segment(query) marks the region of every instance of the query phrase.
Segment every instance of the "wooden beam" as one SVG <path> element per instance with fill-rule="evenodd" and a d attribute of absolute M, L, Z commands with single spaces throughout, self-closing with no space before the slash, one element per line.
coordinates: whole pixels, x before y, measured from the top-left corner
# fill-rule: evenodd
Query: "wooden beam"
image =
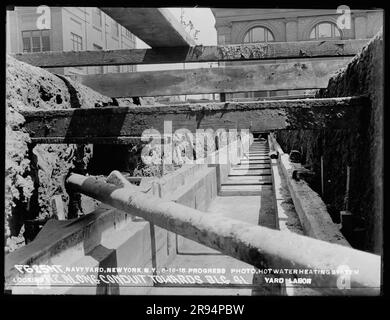
<path fill-rule="evenodd" d="M 172 121 L 172 132 L 184 127 L 194 133 L 198 129 L 247 129 L 264 132 L 271 130 L 294 129 L 315 129 L 358 128 L 365 115 L 364 111 L 368 109 L 368 98 L 362 97 L 344 97 L 346 98 L 303 99 L 267 101 L 188 104 L 171 106 L 133 107 L 118 107 L 32 111 L 25 111 L 21 114 L 26 118 L 25 127 L 33 142 L 40 143 L 116 143 L 120 141 L 130 143 L 134 142 L 134 137 L 141 136 L 144 130 L 153 128 L 164 134 L 164 121 Z"/>
<path fill-rule="evenodd" d="M 288 95 L 278 96 L 262 97 L 242 98 L 241 97 L 237 98 L 231 98 L 230 101 L 238 101 L 236 102 L 242 101 L 240 102 L 247 101 L 257 101 L 276 100 L 280 100 L 301 99 L 314 98 L 315 94 L 313 93 L 314 94 L 310 94 Z"/>
<path fill-rule="evenodd" d="M 167 8 L 137 8 L 115 7 L 101 7 L 100 9 L 118 23 L 130 31 L 147 44 L 152 47 L 175 47 L 196 45 L 193 39 L 185 30 L 183 26 L 173 15 Z"/>
<path fill-rule="evenodd" d="M 272 59 L 320 58 L 329 57 L 355 56 L 367 42 L 367 40 L 330 40 L 328 41 L 275 42 L 268 43 L 214 46 L 175 47 L 177 48 L 166 47 L 147 49 L 128 49 L 97 51 L 81 51 L 26 53 L 20 53 L 12 55 L 17 59 L 35 66 L 46 67 L 94 66 L 107 65 L 124 65 L 147 64 L 204 62 L 227 61 L 267 60 Z"/>
<path fill-rule="evenodd" d="M 88 137 L 80 136 L 82 137 L 66 136 L 54 137 L 35 137 L 31 138 L 31 143 L 48 144 L 97 144 L 121 145 L 132 144 L 137 144 L 142 143 L 140 136 L 136 137 L 119 136 L 105 137 Z"/>
<path fill-rule="evenodd" d="M 208 68 L 181 70 L 149 71 L 145 72 L 117 73 L 74 76 L 76 80 L 102 94 L 111 97 L 157 96 L 195 94 L 241 92 L 271 90 L 286 90 L 323 88 L 327 86 L 329 78 L 339 69 L 347 64 L 347 59 L 331 61 L 317 61 L 271 64 L 264 64 L 233 66 L 217 68 Z"/>

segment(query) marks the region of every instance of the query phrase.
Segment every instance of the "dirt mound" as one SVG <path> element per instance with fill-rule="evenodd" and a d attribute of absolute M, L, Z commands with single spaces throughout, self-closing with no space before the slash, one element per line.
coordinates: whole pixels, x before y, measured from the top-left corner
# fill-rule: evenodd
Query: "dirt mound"
<path fill-rule="evenodd" d="M 19 112 L 23 110 L 48 109 L 65 109 L 74 107 L 75 98 L 79 103 L 80 108 L 89 108 L 111 104 L 113 99 L 101 95 L 71 80 L 64 77 L 66 81 L 48 71 L 18 61 L 8 55 L 6 63 L 6 143 L 5 194 L 5 232 L 6 252 L 11 251 L 24 244 L 23 234 L 24 230 L 23 224 L 26 219 L 44 218 L 52 215 L 50 202 L 54 194 L 61 194 L 66 202 L 66 194 L 63 189 L 63 179 L 69 169 L 75 167 L 82 168 L 86 166 L 92 154 L 92 145 L 87 145 L 80 146 L 60 144 L 56 145 L 38 145 L 29 149 L 30 137 L 23 128 L 24 118 Z M 74 88 L 73 92 L 68 88 Z"/>

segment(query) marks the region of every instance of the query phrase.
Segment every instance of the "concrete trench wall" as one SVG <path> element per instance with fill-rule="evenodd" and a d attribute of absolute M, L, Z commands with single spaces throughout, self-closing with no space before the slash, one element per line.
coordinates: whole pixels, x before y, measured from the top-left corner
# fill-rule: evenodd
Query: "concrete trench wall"
<path fill-rule="evenodd" d="M 69 200 L 64 184 L 64 179 L 69 170 L 76 168 L 78 172 L 83 173 L 89 164 L 93 151 L 92 145 L 30 145 L 30 138 L 23 128 L 24 119 L 20 111 L 32 109 L 62 109 L 80 107 L 92 108 L 118 104 L 110 98 L 101 95 L 69 79 L 57 76 L 43 69 L 34 67 L 7 56 L 7 82 L 6 133 L 7 137 L 6 154 L 6 212 L 5 219 L 7 244 L 6 249 L 6 258 L 8 275 L 12 275 L 12 264 L 50 264 L 54 263 L 79 264 L 94 266 L 108 264 L 139 265 L 148 265 L 154 260 L 158 266 L 167 262 L 176 255 L 176 238 L 174 234 L 143 221 L 133 221 L 131 215 L 101 206 L 93 199 L 83 196 L 78 204 L 86 215 L 76 219 L 62 221 L 49 220 L 34 241 L 25 245 L 23 239 L 23 223 L 25 219 L 45 218 L 54 215 L 50 202 L 54 195 L 60 195 L 65 204 L 65 216 Z M 204 211 L 217 194 L 220 182 L 217 178 L 226 176 L 230 165 L 210 165 L 206 164 L 185 165 L 180 169 L 149 185 L 150 179 L 146 179 L 141 185 L 147 192 L 164 197 L 168 196 L 173 200 Z M 125 105 L 133 105 L 128 101 L 120 101 Z M 26 217 L 22 212 L 28 212 L 31 216 Z M 30 210 L 35 203 L 35 212 Z M 97 290 L 117 290 L 101 288 Z M 63 288 L 57 288 L 59 294 Z M 153 250 L 155 256 L 151 258 Z"/>
<path fill-rule="evenodd" d="M 127 106 L 138 107 L 127 99 L 112 99 L 102 95 L 66 77 L 54 74 L 42 69 L 18 61 L 8 55 L 7 59 L 6 92 L 7 97 L 6 118 L 6 192 L 5 205 L 6 253 L 11 252 L 25 245 L 25 238 L 29 240 L 33 239 L 39 230 L 38 221 L 42 224 L 48 219 L 56 215 L 52 205 L 52 200 L 55 195 L 63 205 L 65 217 L 70 218 L 89 213 L 97 207 L 99 203 L 81 195 L 70 196 L 64 186 L 65 176 L 71 171 L 83 174 L 87 172 L 94 175 L 106 175 L 112 170 L 132 171 L 141 162 L 140 157 L 141 145 L 131 145 L 123 146 L 60 144 L 43 144 L 33 145 L 29 136 L 23 127 L 24 119 L 20 112 L 26 110 L 47 109 L 91 108 L 109 106 Z M 143 175 L 154 175 L 158 171 L 158 166 L 141 166 L 137 173 Z M 152 103 L 151 99 L 141 99 L 141 105 Z M 29 229 L 25 231 L 26 220 L 31 220 Z M 204 148 L 200 143 L 199 148 Z M 107 158 L 108 153 L 111 157 Z"/>
<path fill-rule="evenodd" d="M 14 264 L 59 264 L 63 266 L 118 267 L 156 267 L 160 268 L 170 262 L 176 255 L 182 239 L 173 233 L 142 220 L 134 221 L 129 214 L 103 205 L 98 209 L 83 217 L 77 219 L 64 221 L 50 220 L 34 241 L 13 253 L 8 254 L 6 258 L 6 276 L 8 280 L 16 274 L 13 268 Z M 218 167 L 205 164 L 188 165 L 160 179 L 144 179 L 139 186 L 143 192 L 168 199 L 198 210 L 205 211 L 217 195 L 218 185 L 217 173 Z M 84 287 L 53 287 L 48 291 L 41 291 L 37 287 L 25 288 L 14 288 L 12 293 L 48 293 L 59 294 L 63 293 L 94 294 L 98 293 L 147 294 L 151 287 L 126 288 L 114 285 L 96 286 L 89 285 Z"/>
<path fill-rule="evenodd" d="M 83 108 L 101 107 L 115 104 L 111 98 L 102 95 L 64 76 L 58 76 L 43 69 L 18 61 L 7 55 L 6 62 L 6 151 L 5 186 L 5 253 L 10 252 L 24 245 L 23 233 L 30 230 L 24 230 L 24 220 L 45 219 L 53 216 L 51 201 L 53 196 L 60 195 L 64 203 L 65 216 L 70 200 L 63 184 L 65 175 L 72 169 L 83 174 L 93 155 L 93 145 L 57 144 L 50 144 L 32 145 L 28 134 L 23 127 L 24 119 L 20 112 L 25 110 Z M 92 211 L 96 207 L 96 203 L 82 196 L 78 204 L 79 209 L 85 213 Z M 119 99 L 122 105 L 133 105 L 126 99 Z"/>
<path fill-rule="evenodd" d="M 350 177 L 349 208 L 353 216 L 353 228 L 355 232 L 346 235 L 349 242 L 355 248 L 380 254 L 382 249 L 383 177 L 383 92 L 384 86 L 383 49 L 383 37 L 381 32 L 369 42 L 358 55 L 353 58 L 349 64 L 330 79 L 327 88 L 318 91 L 316 98 L 368 95 L 371 100 L 371 106 L 361 122 L 361 127 L 354 130 L 312 130 L 280 131 L 276 133 L 277 140 L 285 152 L 289 153 L 293 149 L 303 152 L 303 162 L 310 165 L 316 174 L 310 184 L 313 189 L 319 193 L 321 192 L 320 173 L 320 159 L 323 155 L 324 167 L 324 193 L 322 197 L 335 222 L 339 222 L 339 212 L 345 210 L 344 201 L 346 190 L 346 174 L 347 166 L 351 166 Z"/>

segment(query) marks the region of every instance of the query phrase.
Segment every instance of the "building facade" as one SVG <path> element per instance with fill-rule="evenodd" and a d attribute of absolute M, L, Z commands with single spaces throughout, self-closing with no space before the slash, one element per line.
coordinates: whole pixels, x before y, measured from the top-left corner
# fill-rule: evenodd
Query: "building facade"
<path fill-rule="evenodd" d="M 7 11 L 7 53 L 39 52 L 48 51 L 72 51 L 95 50 L 126 49 L 136 48 L 136 37 L 128 30 L 119 24 L 99 9 L 95 7 L 49 7 L 49 17 L 50 23 L 43 28 L 38 25 L 40 18 L 44 12 L 37 7 L 15 7 L 14 10 Z M 124 66 L 75 67 L 61 68 L 55 68 L 49 69 L 54 72 L 68 75 L 109 73 L 120 72 L 131 72 L 136 71 L 136 66 L 130 65 Z"/>
<path fill-rule="evenodd" d="M 212 11 L 216 20 L 215 27 L 217 31 L 218 45 L 264 42 L 286 42 L 340 39 L 344 40 L 351 39 L 368 39 L 374 36 L 381 28 L 383 24 L 383 10 L 351 10 L 347 20 L 343 20 L 343 28 L 338 27 L 337 21 L 340 16 L 336 9 L 332 10 L 296 9 L 225 9 L 213 8 Z M 272 92 L 266 91 L 262 91 L 251 93 L 227 95 L 227 98 L 238 97 L 248 98 L 293 95 L 310 95 L 311 91 L 301 90 L 281 90 Z M 288 60 L 284 60 L 261 62 L 246 62 L 246 64 L 281 62 L 293 62 L 293 59 Z M 224 65 L 233 65 L 238 63 L 224 63 Z M 321 60 L 312 58 L 307 61 Z M 301 62 L 306 59 L 300 59 Z"/>

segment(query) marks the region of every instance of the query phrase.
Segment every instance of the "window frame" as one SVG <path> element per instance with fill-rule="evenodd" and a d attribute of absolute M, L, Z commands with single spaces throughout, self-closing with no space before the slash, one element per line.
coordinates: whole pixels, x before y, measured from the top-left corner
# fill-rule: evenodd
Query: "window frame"
<path fill-rule="evenodd" d="M 37 29 L 33 30 L 23 30 L 21 31 L 22 39 L 22 47 L 23 47 L 22 51 L 23 53 L 30 52 L 28 53 L 39 52 L 43 52 L 50 51 L 51 49 L 51 36 L 50 29 Z M 40 44 L 39 51 L 33 51 L 34 48 L 33 43 L 33 32 L 39 32 L 39 40 Z M 42 33 L 47 32 L 47 34 L 48 42 L 49 45 L 48 50 L 42 50 L 44 49 L 43 40 L 44 35 Z M 24 39 L 28 39 L 27 38 L 29 39 L 30 47 L 30 51 L 25 51 Z M 29 37 L 26 37 L 23 35 L 27 33 L 29 33 Z"/>
<path fill-rule="evenodd" d="M 125 32 L 125 36 L 131 40 L 133 40 L 134 35 L 132 35 L 134 34 L 130 32 L 132 31 L 130 31 L 126 28 L 124 28 Z"/>
<path fill-rule="evenodd" d="M 342 39 L 342 35 L 343 36 L 341 31 L 334 22 L 330 21 L 323 21 L 315 24 L 311 29 L 309 35 L 309 40 L 316 41 L 322 40 L 325 39 L 325 40 L 336 39 L 334 40 Z M 331 27 L 331 33 L 330 37 L 319 37 L 319 29 L 320 25 L 324 25 L 325 24 L 329 24 Z M 339 36 L 336 36 L 336 30 L 339 34 Z M 314 39 L 312 36 L 313 30 L 314 32 Z"/>
<path fill-rule="evenodd" d="M 120 27 L 119 23 L 114 20 L 113 20 L 111 24 L 111 31 L 112 31 L 111 33 L 112 37 L 119 38 L 120 32 Z"/>
<path fill-rule="evenodd" d="M 75 33 L 71 32 L 70 31 L 71 35 L 71 39 L 73 48 L 73 51 L 83 51 L 83 40 L 82 36 L 79 35 Z M 82 48 L 78 49 L 75 49 L 75 44 L 79 45 Z M 78 41 L 79 40 L 81 41 Z"/>
<path fill-rule="evenodd" d="M 275 42 L 275 37 L 273 33 L 269 28 L 262 26 L 254 26 L 245 32 L 242 43 L 262 43 Z M 255 29 L 263 29 L 264 37 L 264 41 L 253 41 L 253 30 Z M 272 38 L 272 40 L 269 40 L 269 34 Z M 245 41 L 245 40 L 247 36 L 249 41 Z"/>
<path fill-rule="evenodd" d="M 99 28 L 102 28 L 103 22 L 103 16 L 102 12 L 99 8 L 95 7 L 92 13 L 92 21 L 93 25 Z M 96 22 L 99 21 L 99 23 L 98 24 L 94 23 Z M 95 17 L 98 17 L 98 19 L 95 19 Z"/>

